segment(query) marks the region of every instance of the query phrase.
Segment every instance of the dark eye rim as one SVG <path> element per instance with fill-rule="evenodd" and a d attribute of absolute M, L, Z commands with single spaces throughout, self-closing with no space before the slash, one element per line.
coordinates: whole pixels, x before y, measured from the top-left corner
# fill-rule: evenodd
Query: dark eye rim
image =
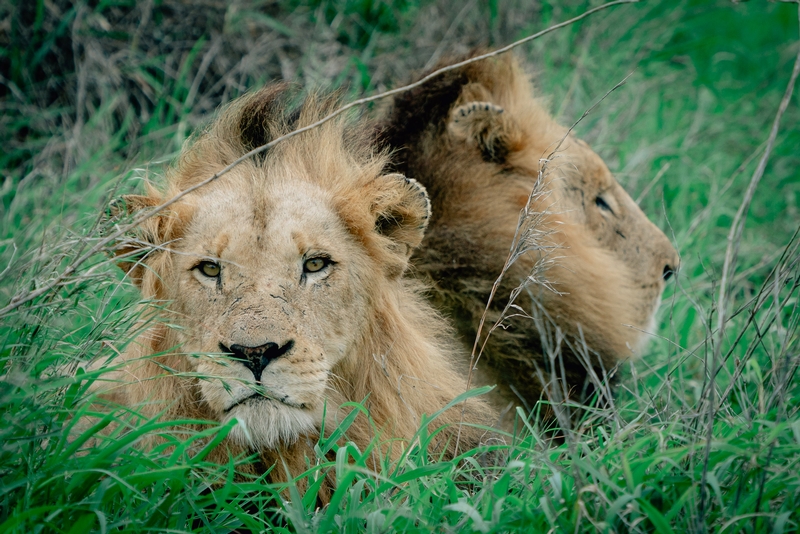
<path fill-rule="evenodd" d="M 597 197 L 596 195 L 595 202 L 596 206 L 602 210 L 610 212 L 612 214 L 614 214 L 614 212 L 610 206 L 602 197 L 603 196 L 598 195 Z"/>
<path fill-rule="evenodd" d="M 200 272 L 204 276 L 208 278 L 219 278 L 221 271 L 221 263 L 211 260 L 202 260 L 191 269 L 196 270 Z M 204 266 L 209 265 L 216 267 L 218 271 L 216 275 L 210 275 L 205 272 Z"/>
<path fill-rule="evenodd" d="M 306 258 L 303 262 L 303 274 L 315 274 L 323 271 L 332 265 L 336 264 L 329 256 L 325 255 L 319 255 Z M 307 268 L 308 262 L 312 261 L 315 260 L 322 260 L 323 264 L 319 269 L 315 270 L 310 270 Z"/>

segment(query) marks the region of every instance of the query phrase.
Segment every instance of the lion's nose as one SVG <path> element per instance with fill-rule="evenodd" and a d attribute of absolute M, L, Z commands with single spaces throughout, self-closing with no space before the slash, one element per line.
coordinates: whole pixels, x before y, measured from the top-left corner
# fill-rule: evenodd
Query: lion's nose
<path fill-rule="evenodd" d="M 677 272 L 680 262 L 680 261 L 676 256 L 673 260 L 668 260 L 668 263 L 664 267 L 662 276 L 663 280 L 667 281 Z"/>
<path fill-rule="evenodd" d="M 253 374 L 256 382 L 261 380 L 263 370 L 273 361 L 287 353 L 292 349 L 294 342 L 291 340 L 281 346 L 275 343 L 271 342 L 255 347 L 249 347 L 237 344 L 233 344 L 229 348 L 219 344 L 222 351 L 232 354 L 235 359 L 240 360 Z"/>
<path fill-rule="evenodd" d="M 662 280 L 667 281 L 677 272 L 680 265 L 680 258 L 676 250 L 669 243 L 669 251 L 664 258 L 662 255 L 661 261 L 664 261 L 664 265 L 662 273 Z"/>

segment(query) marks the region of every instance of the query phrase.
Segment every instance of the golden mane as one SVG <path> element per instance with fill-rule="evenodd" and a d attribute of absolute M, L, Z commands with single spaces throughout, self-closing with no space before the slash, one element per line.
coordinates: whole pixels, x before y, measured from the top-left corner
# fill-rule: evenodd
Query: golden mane
<path fill-rule="evenodd" d="M 281 457 L 295 476 L 304 470 L 323 423 L 330 432 L 343 417 L 342 403 L 365 401 L 371 420 L 359 415 L 346 434 L 363 451 L 379 431 L 383 440 L 401 440 L 390 449 L 394 457 L 411 442 L 425 414 L 432 415 L 466 390 L 465 374 L 449 326 L 421 295 L 421 283 L 403 276 L 412 250 L 421 242 L 431 211 L 424 187 L 398 174 L 385 174 L 386 155 L 374 149 L 363 122 L 351 127 L 345 120 L 335 120 L 285 141 L 240 165 L 146 221 L 116 246 L 119 264 L 140 290 L 144 299 L 163 303 L 163 308 L 148 312 L 160 317 L 112 364 L 125 363 L 110 374 L 111 387 L 100 386 L 104 397 L 153 417 L 163 411 L 163 420 L 190 418 L 224 422 L 235 418 L 240 422 L 210 458 L 223 463 L 231 453 L 256 452 L 267 469 Z M 160 204 L 223 169 L 245 153 L 285 133 L 317 121 L 337 106 L 336 98 L 309 97 L 291 113 L 292 90 L 281 83 L 245 96 L 227 106 L 213 123 L 188 143 L 160 189 L 150 185 L 145 196 L 130 195 L 112 205 L 112 215 L 118 219 Z M 452 457 L 463 406 L 445 411 L 431 426 L 442 429 L 436 441 L 441 452 Z M 492 411 L 479 399 L 468 400 L 462 419 L 471 424 L 493 423 Z M 484 431 L 468 425 L 461 428 L 461 450 L 479 445 Z M 271 476 L 281 479 L 284 470 L 278 467 Z"/>

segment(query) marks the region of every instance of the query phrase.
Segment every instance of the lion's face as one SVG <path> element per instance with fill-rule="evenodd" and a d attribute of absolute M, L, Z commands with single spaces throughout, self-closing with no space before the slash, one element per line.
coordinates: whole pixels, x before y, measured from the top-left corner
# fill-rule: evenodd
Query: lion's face
<path fill-rule="evenodd" d="M 181 372 L 181 392 L 164 392 L 153 382 L 155 397 L 193 398 L 199 413 L 222 422 L 238 419 L 229 436 L 235 442 L 256 451 L 294 442 L 299 435 L 318 432 L 325 413 L 333 413 L 344 400 L 342 369 L 358 368 L 358 356 L 369 350 L 377 335 L 372 324 L 377 296 L 393 290 L 404 291 L 402 278 L 411 250 L 420 243 L 431 211 L 423 186 L 398 174 L 382 174 L 384 159 L 362 155 L 365 163 L 339 153 L 307 135 L 260 164 L 243 163 L 215 182 L 186 195 L 164 212 L 145 221 L 117 250 L 124 259 L 119 263 L 140 288 L 144 297 L 168 303 L 169 341 L 160 340 L 164 366 Z M 189 153 L 170 180 L 171 189 L 146 196 L 129 195 L 111 210 L 134 213 L 159 204 L 216 171 L 223 165 L 192 167 L 194 153 Z M 330 142 L 331 133 L 323 131 L 316 134 Z"/>
<path fill-rule="evenodd" d="M 542 294 L 548 308 L 565 315 L 582 325 L 583 334 L 594 348 L 602 354 L 613 354 L 618 357 L 638 353 L 655 328 L 654 319 L 666 282 L 678 268 L 679 259 L 676 251 L 662 231 L 652 223 L 615 179 L 601 158 L 584 143 L 570 135 L 564 144 L 564 151 L 552 161 L 554 169 L 548 172 L 548 186 L 553 193 L 548 209 L 557 214 L 557 224 L 553 228 L 553 239 L 563 247 L 555 254 L 560 257 L 551 273 L 555 289 L 563 295 Z"/>
<path fill-rule="evenodd" d="M 193 192 L 141 229 L 137 243 L 146 240 L 158 244 L 136 263 L 121 263 L 148 297 L 166 301 L 179 352 L 168 355 L 188 377 L 182 384 L 202 406 L 202 412 L 223 423 L 237 418 L 229 438 L 256 451 L 294 442 L 300 434 L 318 432 L 327 400 L 333 413 L 346 397 L 334 386 L 342 381 L 336 370 L 358 366 L 357 357 L 370 347 L 375 333 L 367 315 L 374 312 L 376 288 L 402 287 L 401 277 L 411 250 L 420 243 L 430 212 L 427 195 L 420 185 L 399 175 L 374 175 L 356 167 L 344 172 L 346 187 L 327 177 L 332 184 L 291 166 L 267 169 L 245 164 L 226 175 L 224 181 Z M 163 202 L 162 198 L 127 196 L 126 201 L 134 211 Z M 380 171 L 381 165 L 375 165 L 370 172 Z"/>
<path fill-rule="evenodd" d="M 363 280 L 372 276 L 368 268 L 370 261 L 326 199 L 324 192 L 308 182 L 279 181 L 253 188 L 241 187 L 249 181 L 234 179 L 239 188 L 217 188 L 192 200 L 197 206 L 183 236 L 172 245 L 173 256 L 171 308 L 175 311 L 183 351 L 200 378 L 199 387 L 204 401 L 221 422 L 235 417 L 242 423 L 234 428 L 234 438 L 249 439 L 260 447 L 273 447 L 279 440 L 290 441 L 297 433 L 311 430 L 320 422 L 329 375 L 336 364 L 352 350 L 367 308 Z M 255 202 L 254 198 L 268 198 L 268 202 Z"/>
<path fill-rule="evenodd" d="M 166 307 L 144 311 L 164 320 L 147 327 L 120 357 L 126 365 L 112 372 L 121 385 L 113 400 L 143 410 L 144 416 L 233 422 L 227 444 L 235 451 L 258 451 L 270 466 L 276 449 L 302 468 L 304 444 L 338 423 L 343 403 L 368 400 L 369 418 L 352 418 L 347 437 L 364 448 L 379 432 L 401 440 L 413 439 L 423 413 L 433 414 L 464 390 L 465 382 L 453 367 L 455 351 L 447 337 L 447 325 L 419 294 L 419 286 L 404 277 L 412 251 L 420 245 L 432 214 L 426 189 L 413 179 L 386 171 L 389 156 L 374 146 L 369 123 L 351 123 L 344 117 L 319 123 L 338 106 L 337 98 L 309 96 L 293 110 L 296 95 L 283 83 L 248 94 L 230 103 L 207 129 L 196 135 L 165 175 L 163 188 L 148 187 L 145 195 L 127 195 L 108 206 L 109 223 L 119 224 L 135 215 L 135 224 L 117 227 L 116 260 L 146 299 Z M 468 410 L 449 410 L 441 416 L 481 423 L 493 418 L 484 403 L 471 401 Z M 276 143 L 258 156 L 242 158 L 256 147 L 311 124 L 317 125 Z M 468 443 L 477 443 L 482 433 L 475 432 Z"/>

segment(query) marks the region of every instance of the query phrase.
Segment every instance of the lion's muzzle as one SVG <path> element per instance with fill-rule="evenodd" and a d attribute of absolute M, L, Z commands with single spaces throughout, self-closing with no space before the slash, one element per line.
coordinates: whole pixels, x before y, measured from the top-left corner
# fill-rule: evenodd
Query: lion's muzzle
<path fill-rule="evenodd" d="M 222 352 L 232 354 L 233 358 L 239 361 L 253 373 L 256 382 L 260 382 L 263 370 L 272 362 L 288 353 L 294 347 L 294 341 L 290 340 L 281 346 L 276 343 L 268 342 L 262 345 L 254 347 L 249 347 L 238 344 L 232 344 L 229 348 L 221 343 L 219 345 Z"/>

